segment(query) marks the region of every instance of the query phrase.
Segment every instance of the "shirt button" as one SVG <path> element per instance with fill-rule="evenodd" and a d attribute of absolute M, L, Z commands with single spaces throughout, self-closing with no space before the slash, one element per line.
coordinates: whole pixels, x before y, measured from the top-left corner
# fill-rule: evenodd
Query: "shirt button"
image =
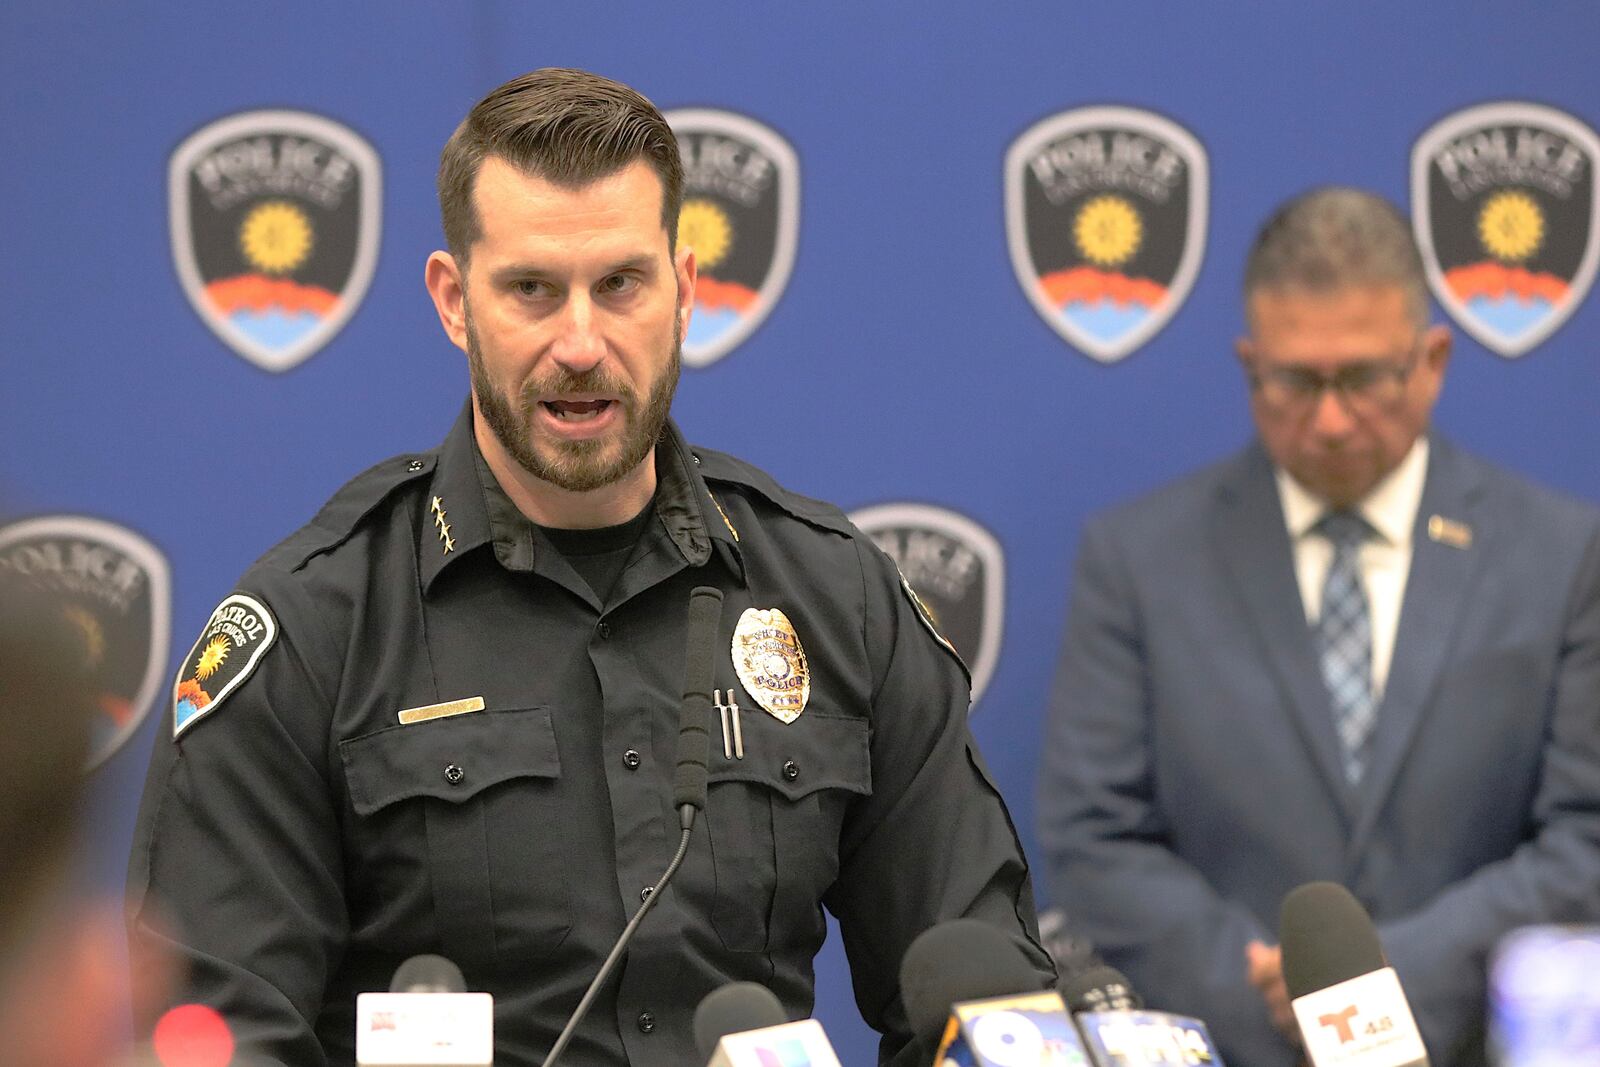
<path fill-rule="evenodd" d="M 648 1034 L 654 1030 L 656 1023 L 653 1013 L 649 1011 L 642 1011 L 637 1018 L 637 1026 L 641 1033 Z"/>
<path fill-rule="evenodd" d="M 654 887 L 648 885 L 642 888 L 639 895 L 641 902 L 647 900 L 654 893 Z"/>
<path fill-rule="evenodd" d="M 597 625 L 597 632 L 602 639 L 610 638 L 611 633 L 611 628 L 608 622 L 602 621 Z"/>
<path fill-rule="evenodd" d="M 445 767 L 443 774 L 446 781 L 452 785 L 458 785 L 464 780 L 466 773 L 461 766 L 454 764 L 450 764 Z"/>
<path fill-rule="evenodd" d="M 795 761 L 789 760 L 784 763 L 782 769 L 782 773 L 785 779 L 792 782 L 798 778 L 800 773 L 800 769 Z"/>
<path fill-rule="evenodd" d="M 625 767 L 630 770 L 634 770 L 638 768 L 642 762 L 642 758 L 639 752 L 630 748 L 624 753 L 622 758 Z"/>
<path fill-rule="evenodd" d="M 422 470 L 425 464 L 419 459 L 413 459 L 408 463 L 407 470 L 410 472 L 416 472 Z"/>

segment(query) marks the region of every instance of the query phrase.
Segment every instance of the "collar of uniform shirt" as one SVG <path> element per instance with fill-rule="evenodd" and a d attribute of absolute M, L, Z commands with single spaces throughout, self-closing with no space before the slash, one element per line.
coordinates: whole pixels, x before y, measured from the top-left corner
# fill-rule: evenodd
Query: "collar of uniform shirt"
<path fill-rule="evenodd" d="M 1406 547 L 1411 540 L 1426 479 L 1429 445 L 1426 436 L 1419 436 L 1401 462 L 1369 492 L 1356 509 L 1385 543 L 1396 548 Z M 1312 529 L 1329 509 L 1324 503 L 1279 467 L 1275 473 L 1287 529 L 1292 541 L 1312 536 Z"/>

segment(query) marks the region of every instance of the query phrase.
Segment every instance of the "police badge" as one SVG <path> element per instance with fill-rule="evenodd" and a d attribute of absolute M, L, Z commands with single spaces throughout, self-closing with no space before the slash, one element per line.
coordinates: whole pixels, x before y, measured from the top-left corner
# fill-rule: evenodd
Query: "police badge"
<path fill-rule="evenodd" d="M 168 563 L 160 551 L 143 537 L 120 525 L 84 516 L 62 515 L 25 520 L 0 529 L 0 569 L 18 576 L 38 590 L 82 639 L 78 652 L 95 695 L 88 768 L 93 769 L 117 751 L 148 714 L 159 691 L 167 662 L 170 635 L 171 583 Z"/>
<path fill-rule="evenodd" d="M 735 629 L 732 641 L 732 656 L 736 673 L 748 694 L 765 710 L 785 724 L 793 723 L 804 711 L 810 692 L 809 669 L 804 651 L 794 628 L 781 609 L 750 609 L 743 612 Z"/>
<path fill-rule="evenodd" d="M 1135 108 L 1105 106 L 1069 110 L 1045 119 L 1021 134 L 1008 150 L 1004 167 L 1005 211 L 1008 243 L 1014 270 L 1027 299 L 1049 326 L 1068 342 L 1102 363 L 1118 361 L 1152 338 L 1180 308 L 1196 278 L 1205 242 L 1208 198 L 1207 157 L 1198 139 L 1169 119 Z"/>
<path fill-rule="evenodd" d="M 1465 108 L 1432 125 L 1416 142 L 1412 155 L 1412 209 L 1414 230 L 1429 282 L 1437 299 L 1466 332 L 1502 357 L 1519 357 L 1549 336 L 1571 316 L 1593 282 L 1600 253 L 1600 171 L 1600 138 L 1586 125 L 1557 109 L 1526 103 L 1504 102 Z"/>
<path fill-rule="evenodd" d="M 375 150 L 354 131 L 330 119 L 299 111 L 273 110 L 238 113 L 209 124 L 186 138 L 174 152 L 169 165 L 170 230 L 175 265 L 186 296 L 203 321 L 235 352 L 266 370 L 284 371 L 300 363 L 328 342 L 354 314 L 369 286 L 376 262 L 381 200 L 381 166 Z"/>
<path fill-rule="evenodd" d="M 677 240 L 695 250 L 698 273 L 694 310 L 682 349 L 684 364 L 701 368 L 720 358 L 751 335 L 773 309 L 786 286 L 795 257 L 799 204 L 799 161 L 792 147 L 774 130 L 746 116 L 714 109 L 682 109 L 665 113 L 679 141 L 685 173 L 685 198 L 681 207 Z"/>

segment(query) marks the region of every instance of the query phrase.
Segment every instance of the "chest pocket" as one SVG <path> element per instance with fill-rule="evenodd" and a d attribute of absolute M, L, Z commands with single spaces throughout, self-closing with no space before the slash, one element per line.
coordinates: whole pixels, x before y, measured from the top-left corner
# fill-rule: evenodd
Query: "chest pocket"
<path fill-rule="evenodd" d="M 560 864 L 568 842 L 562 837 L 562 819 L 553 817 L 561 768 L 550 710 L 542 709 L 475 713 L 393 728 L 340 743 L 353 810 L 364 819 L 382 821 L 411 806 L 421 805 L 427 848 L 427 866 L 444 954 L 462 964 L 494 965 L 495 958 L 522 958 L 556 948 L 570 932 L 572 909 Z"/>
<path fill-rule="evenodd" d="M 715 884 L 711 913 L 714 927 L 725 947 L 734 951 L 773 952 L 821 937 L 822 922 L 816 903 L 838 876 L 840 828 L 850 800 L 871 794 L 868 728 L 864 719 L 809 710 L 788 726 L 757 708 L 740 713 L 744 759 L 726 758 L 719 730 L 713 729 L 706 819 Z"/>

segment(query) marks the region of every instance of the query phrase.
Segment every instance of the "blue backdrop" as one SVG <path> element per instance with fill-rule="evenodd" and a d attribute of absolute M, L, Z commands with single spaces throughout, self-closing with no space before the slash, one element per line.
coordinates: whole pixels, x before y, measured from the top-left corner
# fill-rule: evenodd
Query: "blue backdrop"
<path fill-rule="evenodd" d="M 909 500 L 953 510 L 993 535 L 1004 555 L 1003 641 L 972 723 L 1032 850 L 1034 761 L 1077 531 L 1084 516 L 1233 449 L 1250 433 L 1243 386 L 1232 357 L 1242 256 L 1255 226 L 1277 201 L 1313 185 L 1336 181 L 1373 188 L 1410 207 L 1410 150 L 1430 125 L 1469 106 L 1496 100 L 1539 101 L 1591 127 L 1600 123 L 1600 10 L 1589 0 L 1520 5 L 1420 2 L 1405 5 L 1125 2 L 609 5 L 528 3 L 218 4 L 8 4 L 0 14 L 0 200 L 7 253 L 0 261 L 0 498 L 8 520 L 59 514 L 104 518 L 149 539 L 171 565 L 171 635 L 162 688 L 213 606 L 252 559 L 303 521 L 348 476 L 395 452 L 432 447 L 465 395 L 464 359 L 444 338 L 421 285 L 424 257 L 441 243 L 433 183 L 439 148 L 472 102 L 507 77 L 542 64 L 586 67 L 633 84 L 665 109 L 721 108 L 754 118 L 789 142 L 799 161 L 798 226 L 792 275 L 760 327 L 720 360 L 686 372 L 674 412 L 691 440 L 747 457 L 793 488 L 852 509 Z M 239 356 L 197 315 L 178 278 L 169 231 L 168 161 L 183 139 L 214 120 L 262 107 L 311 111 L 354 129 L 382 158 L 381 234 L 370 288 L 344 328 L 292 370 L 270 372 Z M 1208 228 L 1192 289 L 1163 330 L 1123 359 L 1102 363 L 1068 344 L 1029 303 L 1008 251 L 1003 172 L 1009 146 L 1042 119 L 1093 104 L 1149 109 L 1189 131 L 1209 158 Z M 1461 443 L 1580 496 L 1600 500 L 1596 298 L 1588 297 L 1553 335 L 1517 359 L 1495 354 L 1462 332 L 1436 422 Z M 153 730 L 171 727 L 161 698 L 155 710 L 97 770 L 89 878 L 119 886 Z M 833 944 L 820 968 L 819 1011 L 847 1063 L 871 1062 Z"/>

